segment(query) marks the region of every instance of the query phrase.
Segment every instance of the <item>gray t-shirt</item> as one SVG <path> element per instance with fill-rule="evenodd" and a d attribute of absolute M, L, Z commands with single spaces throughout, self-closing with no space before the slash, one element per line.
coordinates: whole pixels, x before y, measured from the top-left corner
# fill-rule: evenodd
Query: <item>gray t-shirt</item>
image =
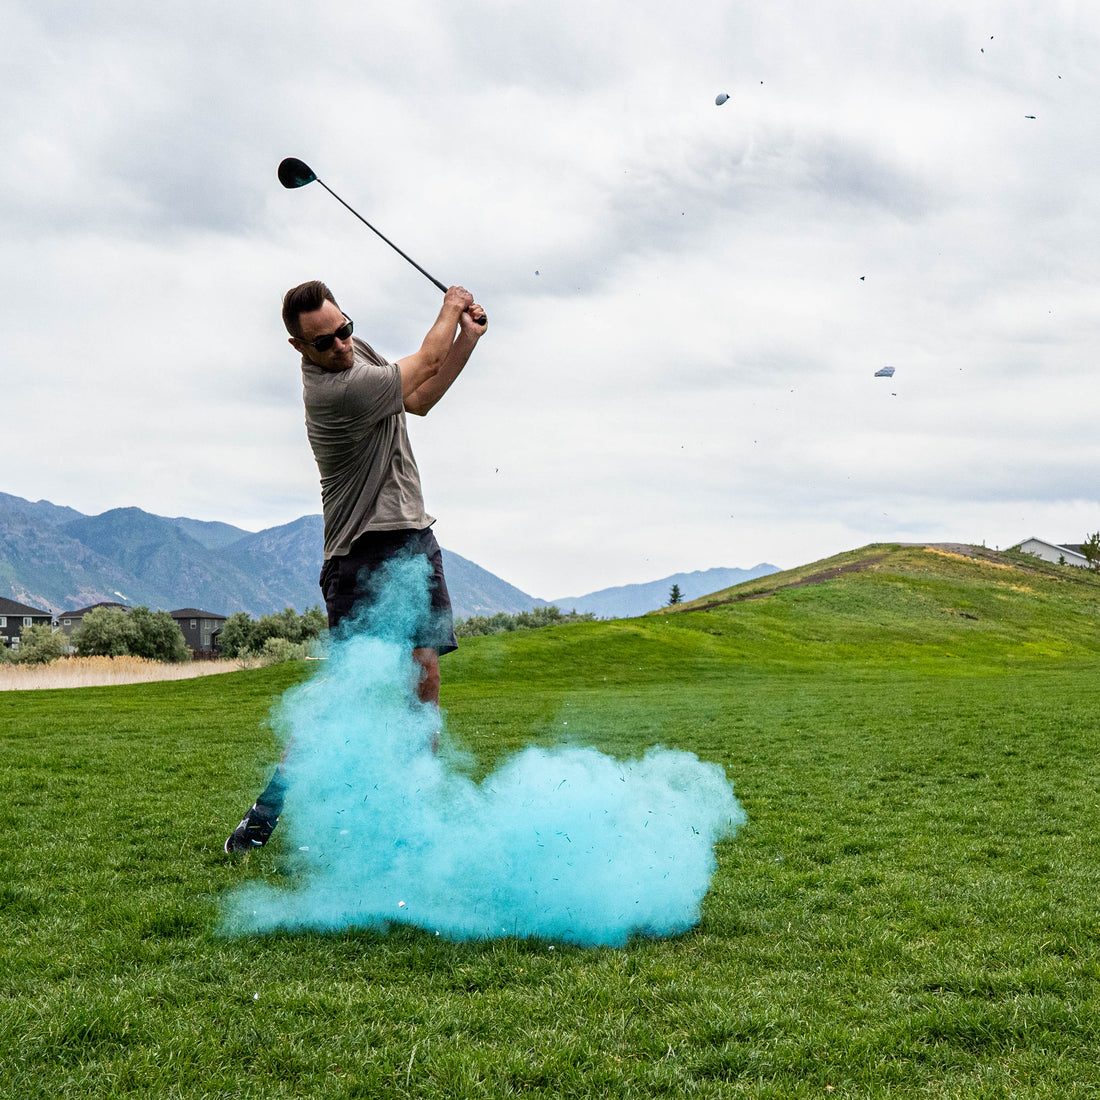
<path fill-rule="evenodd" d="M 435 521 L 424 510 L 419 474 L 408 440 L 399 369 L 357 337 L 353 337 L 354 365 L 345 371 L 326 371 L 303 358 L 302 373 L 307 434 L 320 473 L 324 526 L 324 558 L 347 555 L 355 538 L 368 531 L 423 529 Z"/>

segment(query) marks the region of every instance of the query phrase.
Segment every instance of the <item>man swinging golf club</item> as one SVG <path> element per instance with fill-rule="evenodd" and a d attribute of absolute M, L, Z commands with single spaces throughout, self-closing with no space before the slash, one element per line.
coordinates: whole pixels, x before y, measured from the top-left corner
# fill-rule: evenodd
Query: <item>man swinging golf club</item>
<path fill-rule="evenodd" d="M 292 288 L 284 297 L 282 313 L 290 344 L 300 353 L 307 434 L 320 472 L 324 521 L 324 563 L 320 579 L 331 630 L 350 617 L 357 603 L 371 594 L 372 580 L 387 561 L 401 554 L 424 555 L 430 564 L 431 619 L 413 641 L 412 655 L 422 669 L 417 693 L 422 702 L 439 705 L 439 656 L 457 648 L 440 549 L 431 529 L 435 519 L 425 511 L 419 476 L 407 434 L 405 412 L 426 415 L 452 386 L 486 329 L 486 315 L 467 290 L 455 285 L 445 291 L 442 308 L 417 352 L 391 363 L 353 334 L 353 326 L 323 282 L 311 281 Z M 246 852 L 266 844 L 280 815 L 287 781 L 281 764 L 269 784 L 225 843 L 226 853 Z"/>

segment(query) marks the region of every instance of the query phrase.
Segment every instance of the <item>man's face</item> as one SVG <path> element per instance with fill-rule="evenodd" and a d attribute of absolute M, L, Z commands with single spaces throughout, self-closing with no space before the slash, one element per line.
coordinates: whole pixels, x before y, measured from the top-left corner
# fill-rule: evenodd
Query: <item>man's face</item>
<path fill-rule="evenodd" d="M 300 338 L 290 337 L 289 342 L 311 362 L 325 370 L 340 371 L 350 368 L 355 360 L 350 334 L 346 339 L 336 339 L 328 350 L 321 352 L 311 345 L 317 338 L 333 334 L 347 323 L 346 317 L 334 303 L 325 300 L 318 310 L 299 314 Z"/>

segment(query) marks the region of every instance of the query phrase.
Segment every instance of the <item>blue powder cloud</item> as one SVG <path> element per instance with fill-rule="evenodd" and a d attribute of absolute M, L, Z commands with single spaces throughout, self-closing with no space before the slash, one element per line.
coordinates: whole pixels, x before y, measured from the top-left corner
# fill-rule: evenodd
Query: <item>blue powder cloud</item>
<path fill-rule="evenodd" d="M 286 764 L 290 785 L 279 829 L 294 872 L 286 888 L 254 881 L 231 892 L 223 904 L 222 931 L 233 936 L 282 929 L 386 928 L 395 922 L 413 925 L 457 941 L 516 935 L 587 945 L 621 945 L 632 935 L 669 936 L 695 926 L 716 864 L 712 847 L 746 820 L 722 769 L 685 752 L 652 747 L 639 759 L 621 761 L 586 747 L 529 748 L 505 760 L 494 773 L 476 783 L 445 754 L 431 753 L 440 713 L 415 697 L 418 671 L 407 640 L 428 609 L 425 560 L 415 557 L 395 564 L 365 623 L 333 640 L 328 660 L 311 679 L 287 692 L 273 714 L 277 730 L 292 744 Z"/>

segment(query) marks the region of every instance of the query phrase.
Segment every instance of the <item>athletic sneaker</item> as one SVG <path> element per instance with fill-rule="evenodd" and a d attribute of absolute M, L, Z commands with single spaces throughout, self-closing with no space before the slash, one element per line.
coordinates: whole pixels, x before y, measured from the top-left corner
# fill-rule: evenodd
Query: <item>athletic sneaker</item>
<path fill-rule="evenodd" d="M 234 831 L 226 840 L 224 847 L 227 854 L 244 853 L 265 845 L 275 828 L 279 817 L 266 815 L 254 804 Z"/>

